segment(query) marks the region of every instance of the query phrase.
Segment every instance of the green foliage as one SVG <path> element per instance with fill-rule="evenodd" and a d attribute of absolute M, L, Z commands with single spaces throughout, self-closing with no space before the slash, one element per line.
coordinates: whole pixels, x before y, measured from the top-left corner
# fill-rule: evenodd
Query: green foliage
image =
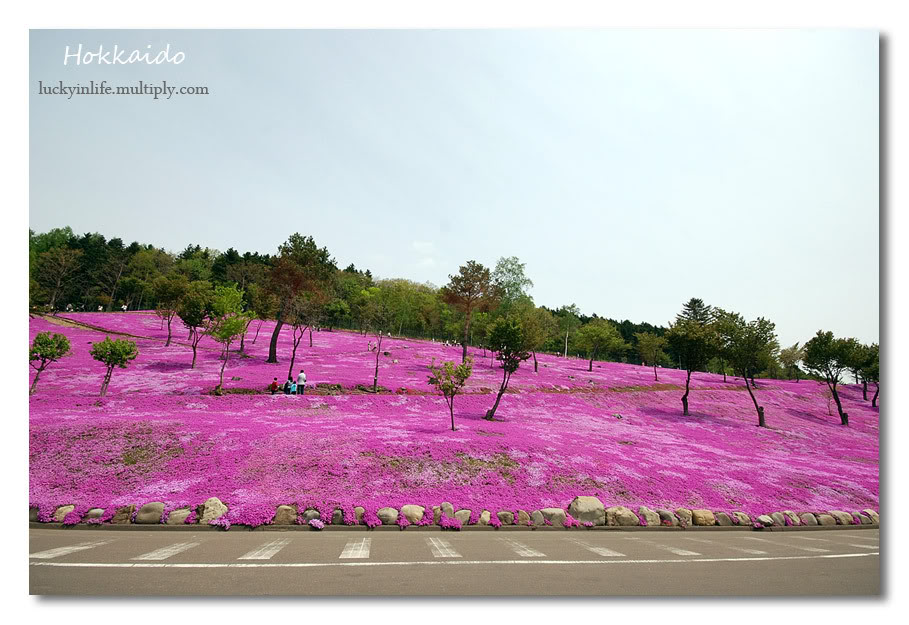
<path fill-rule="evenodd" d="M 668 343 L 667 338 L 648 332 L 634 334 L 637 341 L 637 351 L 644 362 L 654 367 L 655 380 L 656 378 L 656 366 L 669 358 L 664 350 Z"/>
<path fill-rule="evenodd" d="M 110 369 L 116 367 L 123 368 L 127 368 L 129 362 L 135 359 L 139 354 L 136 343 L 127 339 L 121 339 L 111 340 L 108 336 L 102 341 L 94 344 L 90 351 L 91 356 L 96 360 L 104 364 Z"/>
<path fill-rule="evenodd" d="M 526 276 L 525 270 L 526 264 L 521 262 L 516 256 L 503 257 L 498 260 L 492 274 L 492 279 L 498 290 L 503 314 L 507 314 L 511 311 L 511 307 L 523 297 L 528 297 L 528 289 L 534 286 L 532 280 Z"/>
<path fill-rule="evenodd" d="M 197 281 L 189 283 L 183 295 L 179 300 L 175 311 L 185 326 L 196 332 L 204 325 L 206 318 L 210 315 L 214 293 L 211 283 L 204 281 Z"/>
<path fill-rule="evenodd" d="M 736 324 L 728 345 L 727 350 L 729 361 L 733 368 L 747 379 L 752 377 L 759 372 L 772 367 L 779 348 L 775 333 L 775 323 L 760 317 L 755 320 L 747 323 L 742 320 Z"/>
<path fill-rule="evenodd" d="M 598 354 L 602 353 L 609 357 L 621 357 L 628 348 L 628 344 L 623 339 L 614 325 L 604 319 L 596 319 L 582 326 L 576 333 L 575 342 L 578 347 L 586 352 L 590 360 L 589 370 L 592 370 L 592 363 Z"/>
<path fill-rule="evenodd" d="M 456 429 L 453 414 L 453 405 L 455 397 L 461 392 L 472 372 L 472 358 L 468 357 L 465 361 L 457 365 L 451 361 L 444 361 L 441 366 L 436 366 L 434 358 L 429 368 L 431 374 L 427 382 L 431 385 L 436 386 L 445 399 L 450 411 L 452 432 Z"/>
<path fill-rule="evenodd" d="M 684 304 L 682 310 L 676 317 L 676 323 L 684 321 L 689 321 L 704 325 L 709 324 L 714 321 L 715 315 L 714 309 L 710 306 L 705 304 L 700 298 L 692 298 Z"/>
<path fill-rule="evenodd" d="M 805 344 L 803 362 L 806 369 L 823 379 L 833 388 L 840 383 L 842 373 L 848 369 L 853 346 L 849 340 L 835 338 L 832 332 L 819 330 L 814 337 Z"/>
<path fill-rule="evenodd" d="M 866 381 L 878 384 L 880 380 L 879 351 L 879 346 L 876 342 L 868 346 L 868 357 L 861 370 L 861 375 Z"/>
<path fill-rule="evenodd" d="M 67 337 L 62 334 L 47 332 L 43 332 L 36 335 L 29 349 L 29 358 L 31 366 L 37 369 L 44 369 L 47 365 L 60 359 L 70 354 L 70 343 Z"/>
<path fill-rule="evenodd" d="M 513 317 L 497 319 L 489 331 L 490 349 L 494 351 L 496 359 L 500 361 L 503 372 L 503 379 L 493 407 L 487 412 L 484 418 L 492 420 L 512 374 L 517 371 L 521 362 L 528 359 L 531 354 L 526 348 L 525 339 L 520 321 Z"/>
<path fill-rule="evenodd" d="M 716 335 L 710 327 L 696 321 L 683 320 L 671 325 L 666 335 L 669 345 L 680 358 L 682 367 L 689 372 L 703 370 L 706 364 L 717 352 L 717 342 Z"/>
<path fill-rule="evenodd" d="M 800 343 L 797 342 L 791 346 L 781 349 L 779 355 L 779 359 L 789 379 L 794 375 L 799 379 L 801 371 L 798 365 L 804 357 L 804 349 L 800 347 Z"/>

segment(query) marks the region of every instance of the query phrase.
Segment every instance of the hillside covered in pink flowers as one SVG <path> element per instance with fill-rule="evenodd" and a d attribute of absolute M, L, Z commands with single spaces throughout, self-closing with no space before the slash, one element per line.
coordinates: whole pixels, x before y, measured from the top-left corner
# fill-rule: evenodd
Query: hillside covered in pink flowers
<path fill-rule="evenodd" d="M 689 417 L 681 416 L 684 371 L 660 369 L 657 383 L 650 367 L 600 362 L 588 373 L 587 361 L 540 354 L 538 374 L 528 360 L 514 376 L 492 423 L 481 418 L 493 402 L 502 372 L 486 353 L 471 348 L 475 371 L 455 405 L 456 431 L 451 431 L 446 403 L 427 382 L 430 361 L 460 360 L 460 347 L 415 340 L 385 339 L 380 357 L 379 394 L 366 393 L 356 386 L 371 387 L 376 355 L 368 350 L 370 337 L 347 331 L 315 332 L 300 343 L 293 375 L 305 367 L 308 392 L 303 396 L 272 395 L 265 390 L 273 378 L 287 379 L 291 345 L 289 327 L 282 332 L 278 364 L 265 363 L 273 324 L 265 323 L 253 343 L 258 321 L 250 325 L 243 356 L 232 352 L 225 373 L 226 396 L 212 396 L 221 364 L 219 345 L 203 338 L 195 370 L 185 329 L 175 320 L 173 344 L 164 348 L 166 332 L 157 316 L 143 313 L 82 313 L 30 319 L 30 339 L 44 330 L 66 334 L 73 353 L 45 370 L 30 401 L 30 502 L 46 520 L 58 505 L 74 504 L 76 517 L 92 507 L 106 508 L 161 500 L 168 510 L 197 505 L 214 496 L 227 503 L 229 523 L 256 525 L 268 522 L 279 504 L 313 507 L 330 516 L 332 509 L 362 506 L 371 514 L 383 506 L 451 504 L 474 512 L 565 507 L 577 495 L 596 495 L 608 506 L 686 507 L 760 514 L 785 509 L 800 511 L 878 509 L 879 415 L 855 385 L 844 385 L 840 393 L 851 421 L 842 427 L 822 384 L 812 381 L 758 380 L 756 391 L 770 427 L 761 429 L 742 380 L 703 373 L 693 373 Z M 89 356 L 90 345 L 104 336 L 136 340 L 140 356 L 126 369 L 115 369 L 106 398 L 98 398 L 105 367 Z"/>

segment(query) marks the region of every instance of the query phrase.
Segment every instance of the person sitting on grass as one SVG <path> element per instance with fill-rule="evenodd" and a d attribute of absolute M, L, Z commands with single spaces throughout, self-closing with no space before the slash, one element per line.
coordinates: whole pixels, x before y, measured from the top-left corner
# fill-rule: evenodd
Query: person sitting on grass
<path fill-rule="evenodd" d="M 292 382 L 291 381 L 289 377 L 288 380 L 284 383 L 283 387 L 283 391 L 285 395 L 289 395 Z"/>
<path fill-rule="evenodd" d="M 271 392 L 272 395 L 276 394 L 279 388 L 279 385 L 277 381 L 277 378 L 275 376 L 272 383 L 268 387 Z"/>

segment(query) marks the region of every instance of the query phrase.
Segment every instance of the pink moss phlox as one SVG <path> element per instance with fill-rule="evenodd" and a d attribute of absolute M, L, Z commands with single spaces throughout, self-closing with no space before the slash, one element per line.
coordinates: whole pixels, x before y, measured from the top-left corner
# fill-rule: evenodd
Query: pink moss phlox
<path fill-rule="evenodd" d="M 565 528 L 579 527 L 580 523 L 570 515 L 571 514 L 566 513 L 566 517 L 562 524 Z"/>
<path fill-rule="evenodd" d="M 491 513 L 490 519 L 488 524 L 496 529 L 499 529 L 502 525 L 502 523 L 498 517 L 497 515 Z"/>
<path fill-rule="evenodd" d="M 448 517 L 444 514 L 441 516 L 439 524 L 442 529 L 451 530 L 461 530 L 461 524 L 460 520 L 456 518 L 452 518 Z"/>
<path fill-rule="evenodd" d="M 311 519 L 308 523 L 309 526 L 315 530 L 322 530 L 325 525 L 321 520 L 317 519 Z"/>

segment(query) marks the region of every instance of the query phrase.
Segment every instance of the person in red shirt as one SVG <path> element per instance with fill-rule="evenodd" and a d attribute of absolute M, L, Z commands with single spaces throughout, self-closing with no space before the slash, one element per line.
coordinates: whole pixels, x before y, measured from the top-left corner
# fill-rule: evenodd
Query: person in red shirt
<path fill-rule="evenodd" d="M 272 396 L 273 395 L 277 393 L 279 387 L 276 376 L 271 384 L 268 387 L 271 392 Z"/>

